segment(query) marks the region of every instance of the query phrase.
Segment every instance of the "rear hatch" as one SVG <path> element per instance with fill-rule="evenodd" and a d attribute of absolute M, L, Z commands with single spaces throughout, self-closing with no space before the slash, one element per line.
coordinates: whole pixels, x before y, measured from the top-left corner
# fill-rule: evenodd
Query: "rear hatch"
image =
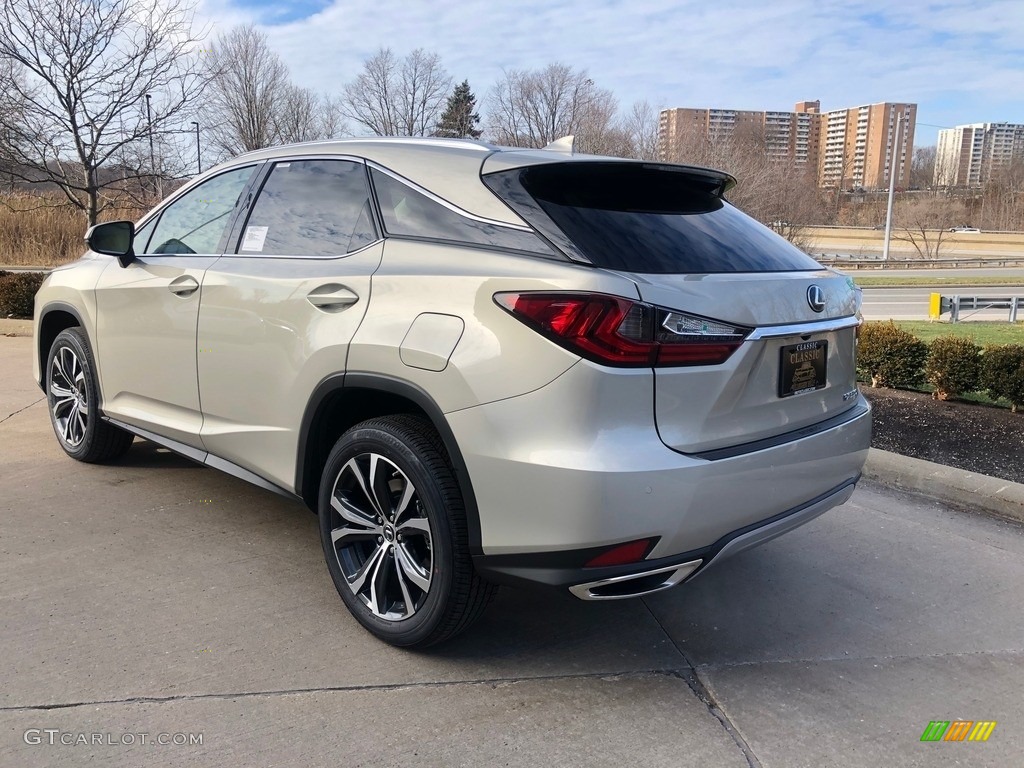
<path fill-rule="evenodd" d="M 484 182 L 572 260 L 615 271 L 635 281 L 641 301 L 654 307 L 659 327 L 695 338 L 725 338 L 722 334 L 744 339 L 723 363 L 654 366 L 655 421 L 663 442 L 687 454 L 715 451 L 785 435 L 838 417 L 857 405 L 855 370 L 855 332 L 858 297 L 852 281 L 824 267 L 722 198 L 732 178 L 714 171 L 659 164 L 574 160 L 533 165 L 485 175 Z"/>

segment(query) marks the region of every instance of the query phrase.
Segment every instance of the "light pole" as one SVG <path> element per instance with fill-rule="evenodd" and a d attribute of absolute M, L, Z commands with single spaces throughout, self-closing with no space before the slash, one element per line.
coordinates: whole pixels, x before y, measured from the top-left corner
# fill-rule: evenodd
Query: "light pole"
<path fill-rule="evenodd" d="M 200 124 L 196 121 L 191 121 L 191 125 L 195 126 L 196 147 L 197 157 L 197 162 L 198 174 L 202 173 L 201 155 L 200 134 Z"/>
<path fill-rule="evenodd" d="M 160 177 L 156 172 L 153 131 L 152 117 L 151 112 L 151 94 L 145 94 L 147 114 L 149 140 L 151 160 L 151 174 L 156 177 L 156 190 L 158 200 L 162 198 L 162 183 Z"/>
<path fill-rule="evenodd" d="M 888 262 L 889 256 L 895 184 L 896 166 L 894 159 L 900 156 L 896 154 L 902 150 L 902 143 L 900 139 L 900 131 L 902 120 L 902 113 L 897 113 L 895 128 L 893 140 L 893 148 L 890 161 L 888 198 L 883 254 L 883 261 Z"/>

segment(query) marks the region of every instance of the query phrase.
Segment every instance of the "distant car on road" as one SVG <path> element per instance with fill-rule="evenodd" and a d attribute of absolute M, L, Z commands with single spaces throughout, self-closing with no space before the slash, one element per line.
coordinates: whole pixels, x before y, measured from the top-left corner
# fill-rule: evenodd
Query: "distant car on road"
<path fill-rule="evenodd" d="M 980 233 L 981 230 L 979 228 L 967 226 L 957 226 L 949 229 L 950 232 L 955 233 Z"/>

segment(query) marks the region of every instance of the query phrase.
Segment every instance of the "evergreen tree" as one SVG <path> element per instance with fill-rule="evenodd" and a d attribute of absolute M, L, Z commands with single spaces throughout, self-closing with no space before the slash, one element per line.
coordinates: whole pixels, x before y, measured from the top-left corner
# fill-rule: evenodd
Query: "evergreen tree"
<path fill-rule="evenodd" d="M 452 95 L 448 98 L 447 105 L 439 120 L 434 135 L 439 137 L 454 138 L 470 138 L 475 139 L 480 137 L 481 131 L 475 127 L 480 123 L 480 116 L 475 112 L 476 98 L 471 91 L 468 81 L 464 81 L 455 87 Z"/>

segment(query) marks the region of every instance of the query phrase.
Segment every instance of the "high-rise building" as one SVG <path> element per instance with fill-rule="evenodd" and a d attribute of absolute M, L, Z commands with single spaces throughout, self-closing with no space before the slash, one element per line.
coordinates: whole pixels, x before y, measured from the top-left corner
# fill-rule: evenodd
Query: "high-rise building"
<path fill-rule="evenodd" d="M 890 168 L 895 168 L 896 186 L 905 186 L 909 178 L 916 113 L 916 104 L 881 103 L 821 113 L 819 101 L 803 101 L 796 104 L 793 112 L 755 111 L 679 108 L 661 111 L 659 128 L 659 147 L 663 159 L 675 159 L 686 162 L 685 148 L 694 135 L 705 137 L 713 142 L 735 137 L 744 131 L 754 129 L 763 137 L 769 155 L 813 170 L 822 186 L 875 189 L 889 188 Z"/>
<path fill-rule="evenodd" d="M 977 123 L 939 130 L 934 177 L 934 184 L 941 186 L 958 186 L 977 187 L 982 185 L 1000 170 L 1008 166 L 1015 160 L 1024 161 L 1024 125 L 1005 123 Z"/>
<path fill-rule="evenodd" d="M 844 109 L 830 111 L 824 115 L 822 123 L 823 134 L 819 180 L 822 186 L 846 189 L 888 189 L 892 176 L 897 187 L 907 186 L 912 158 L 917 104 L 883 102 Z"/>

